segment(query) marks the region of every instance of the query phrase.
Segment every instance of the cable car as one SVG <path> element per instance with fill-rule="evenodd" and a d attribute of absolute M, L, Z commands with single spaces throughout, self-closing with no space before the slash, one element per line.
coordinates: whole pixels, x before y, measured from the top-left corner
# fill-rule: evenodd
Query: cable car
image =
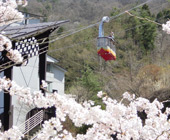
<path fill-rule="evenodd" d="M 110 36 L 106 36 L 105 38 L 104 33 L 103 25 L 105 22 L 109 22 L 110 18 L 109 20 L 109 17 L 105 16 L 106 17 L 103 17 L 101 22 L 99 26 L 99 35 L 97 39 L 97 49 L 98 55 L 102 57 L 105 61 L 112 60 L 116 60 L 116 50 L 114 38 L 114 34 L 112 31 Z"/>

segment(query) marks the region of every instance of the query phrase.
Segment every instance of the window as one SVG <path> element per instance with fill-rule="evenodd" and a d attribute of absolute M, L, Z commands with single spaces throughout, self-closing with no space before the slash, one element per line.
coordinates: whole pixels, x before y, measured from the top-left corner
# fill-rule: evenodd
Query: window
<path fill-rule="evenodd" d="M 49 63 L 47 63 L 47 72 L 51 72 L 51 64 Z"/>
<path fill-rule="evenodd" d="M 58 90 L 54 89 L 53 90 L 53 94 L 54 92 L 58 93 Z"/>
<path fill-rule="evenodd" d="M 47 90 L 50 92 L 52 92 L 52 82 L 47 82 L 48 85 Z"/>

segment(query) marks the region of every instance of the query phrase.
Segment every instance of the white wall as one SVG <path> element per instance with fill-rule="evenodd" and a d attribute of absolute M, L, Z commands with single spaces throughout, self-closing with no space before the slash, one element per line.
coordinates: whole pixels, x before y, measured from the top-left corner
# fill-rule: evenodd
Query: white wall
<path fill-rule="evenodd" d="M 39 68 L 38 69 L 39 63 L 39 59 L 38 57 L 34 57 L 29 59 L 29 64 L 28 62 L 27 66 L 18 67 L 14 67 L 13 70 L 13 79 L 18 85 L 26 87 L 30 87 L 32 91 L 36 91 L 39 90 L 39 72 L 38 74 Z M 51 71 L 46 73 L 46 81 L 51 83 L 51 90 L 57 90 L 59 94 L 64 94 L 65 80 L 65 75 L 64 77 L 65 70 L 57 66 L 55 63 L 59 62 L 58 61 L 50 58 L 51 57 L 47 57 L 47 61 L 50 62 L 51 66 Z M 24 103 L 21 103 L 19 102 L 17 97 L 15 96 L 13 96 L 11 102 L 11 114 L 14 114 L 10 116 L 10 123 L 11 127 L 13 125 L 18 126 L 22 123 L 25 122 L 27 113 L 34 108 L 36 107 L 34 106 L 29 106 Z"/>
<path fill-rule="evenodd" d="M 50 83 L 51 83 L 51 87 L 52 89 L 50 90 L 57 90 L 59 94 L 64 94 L 65 86 L 64 88 L 65 84 L 64 86 L 65 81 L 64 72 L 60 70 L 57 66 L 53 65 L 50 67 L 52 68 L 51 72 L 47 72 L 46 75 L 46 81 Z"/>
<path fill-rule="evenodd" d="M 37 90 L 39 90 L 39 76 L 38 72 L 39 58 L 37 55 L 36 57 L 30 58 L 28 63 L 27 66 L 15 67 L 13 69 L 13 79 L 18 85 L 26 87 L 30 87 L 32 91 Z"/>
<path fill-rule="evenodd" d="M 46 79 L 47 83 L 50 83 L 50 88 L 47 89 L 51 91 L 49 92 L 52 92 L 52 90 L 57 90 L 59 94 L 64 94 L 65 86 L 65 73 L 66 71 L 58 66 L 57 67 L 56 62 L 58 62 L 56 59 L 55 62 L 53 57 L 51 60 L 51 57 L 47 56 L 47 62 L 48 66 L 50 63 L 50 72 L 49 70 L 46 74 Z"/>
<path fill-rule="evenodd" d="M 31 91 L 35 91 L 39 90 L 39 76 L 38 72 L 39 58 L 37 55 L 36 57 L 30 58 L 28 63 L 27 66 L 15 67 L 13 69 L 13 80 L 19 85 L 25 87 L 30 87 Z M 29 111 L 35 107 L 33 106 L 29 106 L 24 103 L 20 103 L 18 100 L 17 96 L 13 96 L 11 102 L 11 111 L 13 115 L 10 119 L 11 121 L 11 125 L 13 125 L 17 126 L 24 122 L 26 120 L 26 116 Z"/>

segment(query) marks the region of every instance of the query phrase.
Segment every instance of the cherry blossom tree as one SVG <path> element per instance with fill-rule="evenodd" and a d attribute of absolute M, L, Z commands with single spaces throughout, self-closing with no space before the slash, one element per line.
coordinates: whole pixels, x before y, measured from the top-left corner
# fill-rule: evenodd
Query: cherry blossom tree
<path fill-rule="evenodd" d="M 168 34 L 170 34 L 170 21 L 167 21 L 166 24 L 162 24 L 162 30 L 166 32 Z"/>
<path fill-rule="evenodd" d="M 17 12 L 19 11 L 15 8 L 17 8 L 17 4 L 15 0 L 6 0 L 4 3 L 3 0 L 1 0 L 0 3 L 0 26 L 1 26 L 12 23 L 16 21 L 22 20 L 24 16 L 23 15 L 21 12 Z M 18 1 L 18 4 L 20 4 L 22 3 Z"/>
<path fill-rule="evenodd" d="M 8 25 L 14 22 L 23 20 L 24 17 L 23 14 L 16 9 L 17 7 L 17 5 L 21 5 L 25 6 L 27 3 L 27 1 L 25 0 L 6 0 L 5 2 L 2 0 L 0 0 L 0 26 L 7 25 Z M 21 55 L 17 50 L 13 50 L 12 48 L 12 44 L 9 38 L 2 34 L 4 34 L 4 32 L 1 32 L 0 35 L 0 51 L 2 51 L 6 50 L 8 52 L 7 55 L 8 58 L 16 63 L 20 63 L 24 60 L 23 59 Z"/>
<path fill-rule="evenodd" d="M 56 109 L 56 117 L 44 122 L 42 132 L 37 135 L 37 140 L 49 140 L 47 139 L 57 140 L 113 140 L 112 136 L 116 136 L 117 139 L 124 140 L 128 140 L 132 139 L 137 140 L 143 139 L 147 140 L 156 139 L 164 140 L 170 138 L 170 123 L 168 119 L 168 115 L 170 115 L 170 109 L 167 108 L 165 112 L 162 112 L 163 104 L 155 99 L 152 103 L 148 100 L 140 97 L 135 99 L 135 95 L 131 95 L 127 92 L 123 94 L 123 98 L 119 102 L 110 98 L 102 92 L 100 92 L 97 94 L 99 98 L 102 98 L 103 102 L 106 106 L 106 110 L 102 110 L 100 106 L 95 106 L 93 101 L 86 101 L 81 104 L 78 103 L 72 98 L 55 93 L 44 96 L 41 91 L 36 91 L 32 93 L 29 88 L 24 88 L 17 85 L 16 83 L 5 78 L 0 78 L 0 90 L 4 90 L 8 91 L 11 96 L 15 95 L 19 97 L 20 102 L 23 102 L 27 104 L 33 104 L 39 108 L 46 108 L 54 106 Z M 67 116 L 71 119 L 75 126 L 80 127 L 83 125 L 91 126 L 87 130 L 86 134 L 79 134 L 73 137 L 71 133 L 64 129 L 62 124 L 66 119 Z M 9 130 L 11 135 L 6 135 L 8 132 L 1 133 L 0 138 L 6 137 L 11 138 L 21 137 L 22 135 L 16 127 Z M 142 120 L 138 114 L 138 112 L 142 112 L 146 113 L 146 119 Z M 123 104 L 123 100 L 128 100 L 129 104 L 127 105 Z"/>
<path fill-rule="evenodd" d="M 99 98 L 101 98 L 103 102 L 106 106 L 106 110 L 102 110 L 100 105 L 95 106 L 93 101 L 86 101 L 81 104 L 78 103 L 72 98 L 54 93 L 47 93 L 45 97 L 41 91 L 37 91 L 31 92 L 30 88 L 26 88 L 18 86 L 15 82 L 4 77 L 0 79 L 0 91 L 5 90 L 5 94 L 9 94 L 12 96 L 18 96 L 20 102 L 30 105 L 34 104 L 37 108 L 43 108 L 56 107 L 56 117 L 50 119 L 44 122 L 42 130 L 38 135 L 36 139 L 39 140 L 102 140 L 113 140 L 113 137 L 120 140 L 166 140 L 170 139 L 170 122 L 168 118 L 170 114 L 170 109 L 168 108 L 163 112 L 163 104 L 156 99 L 152 102 L 146 99 L 141 97 L 137 98 L 135 96 L 128 93 L 124 93 L 121 101 L 117 101 L 109 97 L 101 91 L 97 94 Z M 1 0 L 0 3 L 0 26 L 8 24 L 22 19 L 23 15 L 16 10 L 17 5 L 20 4 L 25 6 L 28 2 L 25 0 L 7 0 L 4 2 Z M 7 50 L 7 57 L 13 61 L 17 63 L 22 61 L 22 59 L 17 51 L 12 49 L 12 44 L 9 38 L 6 37 L 2 34 L 0 34 L 0 51 Z M 68 117 L 71 119 L 75 126 L 80 127 L 83 125 L 89 126 L 85 134 L 78 134 L 74 136 L 67 130 L 63 128 L 63 122 L 66 121 L 66 117 Z M 13 126 L 12 128 L 4 132 L 0 132 L 0 139 L 3 140 L 9 139 L 12 140 L 19 140 L 23 136 L 17 127 Z M 167 23 L 162 25 L 164 31 L 170 34 L 170 30 L 169 21 Z M 147 116 L 143 120 L 138 113 L 143 113 Z M 43 83 L 42 88 L 46 88 L 47 85 L 44 80 Z M 129 102 L 127 105 L 122 102 L 127 99 Z M 1 121 L 0 126 L 1 128 Z"/>

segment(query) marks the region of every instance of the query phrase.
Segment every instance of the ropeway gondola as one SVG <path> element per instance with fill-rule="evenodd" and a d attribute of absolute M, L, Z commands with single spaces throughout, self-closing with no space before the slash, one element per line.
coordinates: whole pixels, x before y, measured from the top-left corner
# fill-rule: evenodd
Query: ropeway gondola
<path fill-rule="evenodd" d="M 103 17 L 101 22 L 99 26 L 99 35 L 97 39 L 97 49 L 98 55 L 102 57 L 105 61 L 112 60 L 116 60 L 116 50 L 114 37 L 114 33 L 112 31 L 111 34 L 108 36 L 104 36 L 104 32 L 103 25 L 105 22 L 109 22 L 110 18 L 109 20 L 109 17 L 105 16 L 106 17 Z"/>

